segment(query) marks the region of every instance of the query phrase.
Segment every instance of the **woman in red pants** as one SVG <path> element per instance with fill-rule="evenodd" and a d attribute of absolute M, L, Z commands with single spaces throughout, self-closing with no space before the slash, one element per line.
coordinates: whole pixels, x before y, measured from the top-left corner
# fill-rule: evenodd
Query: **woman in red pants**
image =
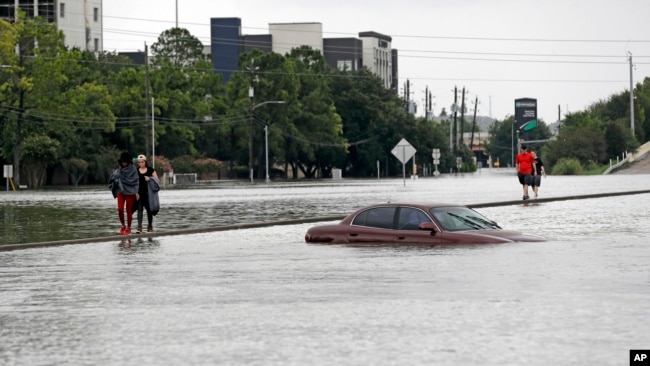
<path fill-rule="evenodd" d="M 128 152 L 123 152 L 118 160 L 119 167 L 114 171 L 109 180 L 109 187 L 117 201 L 118 215 L 121 225 L 119 235 L 127 235 L 131 234 L 131 227 L 133 219 L 133 205 L 138 198 L 139 184 L 139 178 L 137 170 L 133 164 L 133 160 L 131 156 Z M 125 209 L 126 211 L 126 222 L 125 219 Z"/>

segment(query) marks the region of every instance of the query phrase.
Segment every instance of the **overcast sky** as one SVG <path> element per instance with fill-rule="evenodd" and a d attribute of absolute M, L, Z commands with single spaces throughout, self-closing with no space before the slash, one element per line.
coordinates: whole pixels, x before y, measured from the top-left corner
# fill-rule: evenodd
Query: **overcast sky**
<path fill-rule="evenodd" d="M 583 110 L 593 103 L 630 89 L 629 52 L 634 63 L 633 78 L 635 85 L 650 75 L 650 0 L 495 0 L 364 1 L 336 0 L 286 0 L 278 1 L 256 0 L 221 1 L 205 0 L 107 0 L 103 2 L 104 24 L 104 48 L 108 51 L 136 51 L 154 43 L 162 31 L 177 26 L 186 28 L 206 45 L 210 43 L 210 17 L 237 17 L 242 19 L 242 34 L 268 34 L 268 23 L 293 23 L 318 22 L 323 24 L 323 37 L 357 37 L 359 32 L 374 31 L 392 37 L 392 47 L 399 50 L 399 84 L 401 90 L 407 79 L 411 82 L 412 99 L 419 104 L 418 111 L 422 114 L 426 87 L 433 92 L 434 114 L 439 114 L 443 107 L 449 110 L 452 103 L 454 86 L 467 89 L 467 104 L 472 104 L 478 97 L 478 115 L 491 116 L 501 120 L 514 113 L 514 99 L 528 97 L 538 99 L 538 117 L 548 123 L 557 121 L 559 107 L 562 114 Z"/>

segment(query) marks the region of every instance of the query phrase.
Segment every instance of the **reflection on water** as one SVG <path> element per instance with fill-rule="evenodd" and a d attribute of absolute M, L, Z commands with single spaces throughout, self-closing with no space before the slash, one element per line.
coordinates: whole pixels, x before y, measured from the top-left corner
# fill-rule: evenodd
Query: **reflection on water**
<path fill-rule="evenodd" d="M 613 365 L 628 364 L 629 349 L 646 349 L 650 338 L 644 320 L 650 316 L 650 211 L 647 205 L 650 194 L 486 208 L 478 210 L 504 227 L 544 235 L 549 242 L 428 248 L 414 247 L 358 247 L 307 244 L 302 240 L 308 224 L 154 238 L 131 238 L 120 241 L 0 252 L 0 365 L 56 365 L 60 364 L 145 365 L 334 365 Z M 500 193 L 501 176 L 440 182 L 434 187 L 413 184 L 404 189 L 372 184 L 336 188 L 313 187 L 315 198 L 298 188 L 308 206 L 320 205 L 329 214 L 372 199 L 443 196 L 451 201 L 494 202 L 519 191 Z M 291 207 L 275 207 L 271 211 L 304 214 L 292 189 L 255 188 L 222 195 L 211 191 L 165 192 L 170 202 L 185 208 L 168 208 L 167 212 L 206 211 L 199 203 L 203 199 L 208 207 L 219 197 L 251 213 L 253 207 L 284 203 L 279 190 L 285 191 Z M 582 186 L 612 188 L 609 181 L 574 182 L 564 190 L 549 177 L 543 194 L 567 195 L 579 182 Z M 329 197 L 354 193 L 337 205 Z M 111 210 L 111 200 L 97 205 Z M 49 202 L 46 194 L 37 203 Z M 458 188 L 459 181 L 472 187 Z M 363 186 L 374 193 L 361 193 Z M 483 196 L 492 189 L 493 197 Z"/>

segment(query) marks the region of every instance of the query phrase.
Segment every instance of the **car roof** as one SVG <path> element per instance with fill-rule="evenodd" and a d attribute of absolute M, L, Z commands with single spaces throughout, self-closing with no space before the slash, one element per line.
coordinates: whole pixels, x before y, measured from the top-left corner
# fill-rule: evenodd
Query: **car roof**
<path fill-rule="evenodd" d="M 366 209 L 376 207 L 387 207 L 406 206 L 419 207 L 417 208 L 425 209 L 443 207 L 467 207 L 464 205 L 447 203 L 439 202 L 389 202 L 385 203 L 380 203 L 366 206 L 359 209 Z"/>

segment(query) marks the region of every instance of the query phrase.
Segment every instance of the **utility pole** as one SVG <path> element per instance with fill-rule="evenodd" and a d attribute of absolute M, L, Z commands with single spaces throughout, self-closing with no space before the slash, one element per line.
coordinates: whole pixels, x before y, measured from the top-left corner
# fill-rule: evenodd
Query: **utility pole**
<path fill-rule="evenodd" d="M 428 116 L 430 108 L 428 96 L 429 94 L 428 87 L 429 86 L 425 87 L 425 99 L 424 97 L 425 105 L 425 120 L 428 120 Z"/>
<path fill-rule="evenodd" d="M 254 133 L 253 124 L 253 107 L 254 89 L 251 85 L 249 88 L 249 97 L 251 101 L 249 109 L 249 168 L 249 174 L 251 185 L 253 182 L 254 177 L 253 150 L 253 131 Z"/>
<path fill-rule="evenodd" d="M 633 78 L 633 69 L 632 56 L 631 52 L 628 51 L 629 57 L 630 79 L 630 111 L 631 131 L 634 138 L 635 134 L 635 130 L 634 111 L 634 99 Z"/>
<path fill-rule="evenodd" d="M 25 113 L 24 104 L 26 91 L 21 82 L 18 82 L 19 102 L 19 112 L 16 123 L 16 132 L 14 141 L 13 156 L 13 174 L 14 182 L 20 189 L 20 158 L 22 151 L 22 126 Z M 22 56 L 22 48 L 21 46 L 22 42 L 18 42 L 16 49 L 18 56 L 18 80 L 22 80 L 24 69 L 24 60 Z M 18 13 L 16 10 L 16 22 L 18 22 Z"/>
<path fill-rule="evenodd" d="M 453 144 L 449 147 L 453 147 L 454 154 L 456 153 L 457 145 L 457 113 L 458 109 L 457 100 L 458 95 L 457 88 L 455 85 L 454 91 L 454 95 L 453 114 L 454 112 L 453 121 L 453 135 L 454 133 Z M 451 138 L 451 128 L 450 130 L 450 140 Z"/>
<path fill-rule="evenodd" d="M 558 103 L 558 125 L 557 130 L 559 135 L 561 124 L 561 107 Z"/>
<path fill-rule="evenodd" d="M 476 122 L 477 107 L 478 101 L 478 97 L 476 96 L 474 109 L 473 118 L 472 128 L 471 132 L 470 145 L 470 150 L 474 149 L 473 148 L 474 130 L 475 130 Z"/>
<path fill-rule="evenodd" d="M 251 83 L 249 87 L 249 97 L 250 101 L 249 114 L 249 168 L 250 181 L 252 185 L 254 182 L 254 176 L 253 147 L 253 143 L 254 133 L 253 122 L 254 100 L 254 89 L 253 84 L 255 80 L 255 72 L 260 68 L 254 66 L 254 59 L 251 59 L 251 63 L 249 69 L 251 77 Z"/>
<path fill-rule="evenodd" d="M 461 119 L 459 125 L 458 124 L 459 132 L 456 138 L 459 140 L 458 144 L 463 144 L 463 132 L 464 134 L 463 128 L 464 122 L 465 102 L 465 93 L 466 91 L 464 86 L 462 91 L 461 110 Z"/>
<path fill-rule="evenodd" d="M 145 71 L 145 130 L 146 132 L 146 125 L 149 120 L 149 111 L 150 107 L 149 102 L 150 98 L 149 77 L 149 67 L 148 50 L 148 46 L 145 41 L 144 49 Z M 145 132 L 145 148 L 145 152 L 149 151 L 152 146 L 153 140 L 148 139 L 149 134 Z M 152 132 L 154 127 L 152 124 Z M 153 152 L 152 154 L 152 160 L 153 158 Z"/>

